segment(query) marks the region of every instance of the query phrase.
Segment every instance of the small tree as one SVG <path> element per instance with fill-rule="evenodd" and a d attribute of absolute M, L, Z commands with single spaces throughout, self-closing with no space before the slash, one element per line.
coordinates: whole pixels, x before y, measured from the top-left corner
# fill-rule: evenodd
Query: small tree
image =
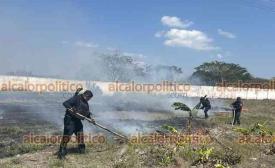
<path fill-rule="evenodd" d="M 199 105 L 197 105 L 192 109 L 185 104 L 180 102 L 176 102 L 174 103 L 173 103 L 172 107 L 176 110 L 180 110 L 186 112 L 188 112 L 189 115 L 188 120 L 187 126 L 188 132 L 188 134 L 191 134 L 191 128 L 192 130 L 191 126 L 192 127 L 191 123 L 193 116 L 193 114 L 196 109 L 196 107 Z"/>

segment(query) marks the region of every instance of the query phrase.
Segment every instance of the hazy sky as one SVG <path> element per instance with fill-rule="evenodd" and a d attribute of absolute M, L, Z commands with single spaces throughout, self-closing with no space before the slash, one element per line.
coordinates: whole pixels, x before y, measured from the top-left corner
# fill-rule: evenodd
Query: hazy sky
<path fill-rule="evenodd" d="M 0 0 L 0 73 L 3 74 L 10 71 L 23 70 L 33 71 L 39 74 L 61 75 L 70 76 L 90 57 L 95 56 L 94 52 L 115 50 L 137 56 L 149 63 L 156 64 L 156 63 L 181 66 L 187 74 L 192 72 L 193 68 L 206 61 L 219 60 L 236 63 L 247 68 L 255 76 L 269 78 L 275 76 L 275 1 L 269 0 L 162 0 L 76 0 L 72 1 L 50 0 L 41 1 L 37 0 Z"/>

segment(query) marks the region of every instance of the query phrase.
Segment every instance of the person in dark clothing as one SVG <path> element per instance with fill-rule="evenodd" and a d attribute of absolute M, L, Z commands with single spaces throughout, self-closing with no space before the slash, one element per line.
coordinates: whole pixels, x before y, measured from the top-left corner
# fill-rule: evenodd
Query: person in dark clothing
<path fill-rule="evenodd" d="M 206 98 L 206 95 L 205 97 L 201 97 L 200 100 L 200 106 L 199 104 L 200 109 L 204 109 L 205 118 L 206 120 L 209 116 L 208 117 L 208 112 L 211 108 L 211 104 L 208 98 Z"/>
<path fill-rule="evenodd" d="M 237 97 L 237 100 L 231 104 L 233 108 L 233 118 L 234 116 L 232 124 L 235 125 L 237 123 L 239 126 L 240 124 L 240 117 L 243 105 L 243 103 L 240 97 Z"/>
<path fill-rule="evenodd" d="M 81 120 L 85 119 L 75 114 L 78 113 L 86 117 L 90 118 L 94 121 L 95 120 L 91 118 L 91 113 L 89 109 L 89 105 L 88 102 L 93 96 L 92 92 L 90 90 L 86 90 L 83 94 L 79 94 L 79 92 L 83 89 L 78 89 L 73 97 L 64 102 L 63 105 L 66 109 L 66 113 L 64 119 L 64 128 L 63 135 L 58 153 L 58 157 L 61 159 L 64 159 L 66 154 L 67 154 L 67 149 L 66 151 L 67 144 L 70 140 L 71 135 L 74 134 L 77 136 L 78 148 L 78 149 L 80 153 L 84 153 L 85 151 L 85 147 L 83 133 L 83 126 Z"/>

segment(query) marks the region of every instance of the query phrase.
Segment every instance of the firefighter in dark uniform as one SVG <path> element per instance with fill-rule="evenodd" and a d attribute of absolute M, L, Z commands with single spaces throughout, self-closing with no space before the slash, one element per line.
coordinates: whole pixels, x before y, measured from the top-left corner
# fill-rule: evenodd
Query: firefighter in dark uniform
<path fill-rule="evenodd" d="M 78 149 L 79 153 L 84 153 L 85 151 L 85 147 L 83 133 L 83 126 L 81 120 L 85 119 L 84 118 L 77 115 L 76 113 L 78 113 L 86 117 L 90 118 L 94 121 L 95 120 L 91 118 L 91 115 L 88 102 L 93 96 L 92 92 L 90 90 L 86 90 L 83 94 L 78 94 L 82 89 L 82 88 L 77 90 L 74 96 L 63 103 L 63 105 L 66 109 L 66 113 L 64 119 L 64 130 L 62 139 L 58 153 L 58 158 L 63 159 L 64 159 L 67 152 L 66 148 L 72 134 L 75 134 L 77 138 L 78 145 Z"/>
<path fill-rule="evenodd" d="M 205 97 L 201 97 L 200 100 L 200 106 L 199 104 L 200 109 L 204 109 L 205 118 L 206 120 L 209 116 L 208 117 L 208 112 L 211 108 L 211 104 L 208 98 L 206 98 L 206 95 Z"/>
<path fill-rule="evenodd" d="M 237 97 L 237 100 L 231 104 L 233 108 L 233 115 L 234 119 L 233 117 L 233 123 L 231 124 L 235 125 L 237 123 L 239 126 L 240 124 L 240 117 L 243 105 L 243 103 L 241 99 L 241 97 Z"/>

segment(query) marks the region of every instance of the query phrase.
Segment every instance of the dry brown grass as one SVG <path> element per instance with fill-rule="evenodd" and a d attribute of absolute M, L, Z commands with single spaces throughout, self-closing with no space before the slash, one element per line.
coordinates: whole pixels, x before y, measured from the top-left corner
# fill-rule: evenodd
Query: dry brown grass
<path fill-rule="evenodd" d="M 112 144 L 94 145 L 88 146 L 86 154 L 82 155 L 75 153 L 69 153 L 66 160 L 62 161 L 58 160 L 53 153 L 57 150 L 57 146 L 50 149 L 50 153 L 44 153 L 45 150 L 32 154 L 26 154 L 19 157 L 13 157 L 0 160 L 0 167 L 30 167 L 33 163 L 42 167 L 64 167 L 68 168 L 83 167 L 88 168 L 97 167 L 102 168 L 117 167 L 121 168 L 158 167 L 190 167 L 191 163 L 199 156 L 191 152 L 195 149 L 200 147 L 198 146 L 194 146 L 190 148 L 181 148 L 175 149 L 175 146 L 162 146 L 143 144 L 137 145 L 133 145 L 110 143 Z M 274 155 L 269 156 L 264 154 L 263 152 L 269 145 L 251 144 L 239 144 L 236 140 L 240 134 L 233 131 L 231 125 L 225 123 L 231 120 L 230 116 L 216 116 L 207 121 L 201 120 L 195 122 L 202 122 L 201 126 L 209 126 L 210 129 L 217 132 L 217 139 L 227 146 L 232 148 L 234 152 L 242 156 L 241 163 L 231 167 L 249 167 L 253 168 L 264 167 L 273 167 L 275 163 Z M 248 111 L 241 114 L 241 127 L 248 127 L 258 122 L 266 122 L 269 128 L 275 128 L 275 101 L 261 100 L 247 100 L 243 102 Z M 221 157 L 225 156 L 225 149 L 216 143 L 205 146 L 210 147 L 214 147 L 214 158 L 218 156 Z M 32 157 L 37 156 L 42 158 L 35 161 L 29 161 L 26 159 L 30 156 Z M 232 101 L 231 99 L 228 103 Z"/>

